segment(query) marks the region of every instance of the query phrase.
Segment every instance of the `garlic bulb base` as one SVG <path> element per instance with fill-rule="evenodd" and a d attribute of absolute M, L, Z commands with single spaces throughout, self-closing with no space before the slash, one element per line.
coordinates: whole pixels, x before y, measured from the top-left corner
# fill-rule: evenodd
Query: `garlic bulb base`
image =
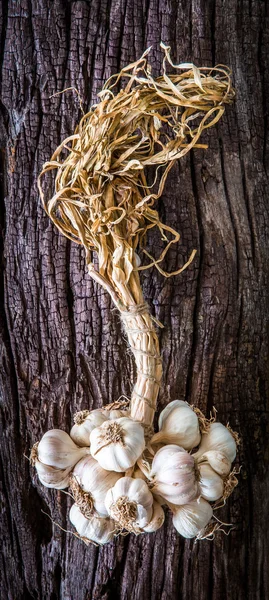
<path fill-rule="evenodd" d="M 75 502 L 75 503 L 79 508 L 81 512 L 85 518 L 89 519 L 93 516 L 94 510 L 94 501 L 92 495 L 88 492 L 83 491 L 79 485 L 75 477 L 70 477 L 69 488 Z"/>
<path fill-rule="evenodd" d="M 120 528 L 127 531 L 135 533 L 140 533 L 142 530 L 138 527 L 135 524 L 137 517 L 137 503 L 135 502 L 129 501 L 127 496 L 122 496 L 112 505 L 110 512 L 111 517 L 119 524 Z"/>
<path fill-rule="evenodd" d="M 86 419 L 90 414 L 90 411 L 88 410 L 81 410 L 83 411 L 76 412 L 73 417 L 73 420 L 76 425 L 81 425 Z"/>
<path fill-rule="evenodd" d="M 143 427 L 138 423 L 127 417 L 123 417 L 115 420 L 107 421 L 92 431 L 90 435 L 91 450 L 91 454 L 105 470 L 119 472 L 124 472 L 134 465 L 145 449 L 145 440 Z"/>
<path fill-rule="evenodd" d="M 130 477 L 123 477 L 117 481 L 114 487 L 106 493 L 105 504 L 110 517 L 118 523 L 121 529 L 124 529 L 130 532 L 139 533 L 149 524 L 152 518 L 153 510 L 153 497 L 145 481 L 141 479 L 134 479 Z"/>

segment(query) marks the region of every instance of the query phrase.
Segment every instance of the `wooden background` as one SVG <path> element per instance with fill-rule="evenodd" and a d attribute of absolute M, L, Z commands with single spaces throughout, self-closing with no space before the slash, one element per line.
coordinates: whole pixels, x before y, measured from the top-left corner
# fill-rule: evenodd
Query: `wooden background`
<path fill-rule="evenodd" d="M 2 563 L 0 597 L 4 600 L 177 600 L 263 600 L 269 597 L 268 584 L 268 442 L 268 184 L 266 174 L 268 166 L 269 31 L 268 2 L 260 0 L 99 0 L 80 1 L 46 0 L 1 0 L 1 119 L 0 123 L 2 267 L 1 276 L 1 480 Z M 142 54 L 145 48 L 152 44 L 151 61 L 154 75 L 160 74 L 162 55 L 159 45 L 161 40 L 170 45 L 175 62 L 194 61 L 197 66 L 225 63 L 231 67 L 237 96 L 220 123 L 202 138 L 210 143 L 208 151 L 194 150 L 171 171 L 159 207 L 163 219 L 182 233 L 181 245 L 171 250 L 164 266 L 172 271 L 182 265 L 194 247 L 198 249 L 195 261 L 181 276 L 166 280 L 154 270 L 145 271 L 142 280 L 145 297 L 154 315 L 164 323 L 160 338 L 165 370 L 158 408 L 175 398 L 185 399 L 208 412 L 215 405 L 220 420 L 238 430 L 242 439 L 238 462 L 242 467 L 239 486 L 219 516 L 235 526 L 228 537 L 218 533 L 213 542 L 183 541 L 172 527 L 170 518 L 156 534 L 120 539 L 102 548 L 88 547 L 51 524 L 44 511 L 65 528 L 70 528 L 67 518 L 70 502 L 68 496 L 40 487 L 26 457 L 32 444 L 48 429 L 57 426 L 69 431 L 72 414 L 78 409 L 99 407 L 123 394 L 130 394 L 135 369 L 109 298 L 86 274 L 83 251 L 60 236 L 41 209 L 35 181 L 41 166 L 62 139 L 71 133 L 81 115 L 77 98 L 72 92 L 51 98 L 52 94 L 69 86 L 77 86 L 85 109 L 92 103 L 106 78 Z M 148 246 L 158 255 L 163 247 L 157 236 L 151 235 Z"/>

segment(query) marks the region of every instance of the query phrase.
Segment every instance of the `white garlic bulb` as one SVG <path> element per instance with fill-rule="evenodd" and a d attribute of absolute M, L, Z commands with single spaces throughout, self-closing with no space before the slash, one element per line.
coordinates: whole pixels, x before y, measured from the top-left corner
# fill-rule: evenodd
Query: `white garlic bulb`
<path fill-rule="evenodd" d="M 104 470 L 96 460 L 91 456 L 86 456 L 77 463 L 73 471 L 73 475 L 82 490 L 90 494 L 94 510 L 101 516 L 104 517 L 108 516 L 104 501 L 107 491 L 114 486 L 116 482 L 122 475 L 119 473 Z"/>
<path fill-rule="evenodd" d="M 119 472 L 123 472 L 133 466 L 142 453 L 145 447 L 144 431 L 141 425 L 127 417 L 123 417 L 115 420 L 107 421 L 92 431 L 90 435 L 91 451 L 92 455 L 104 469 Z"/>
<path fill-rule="evenodd" d="M 206 452 L 197 458 L 197 462 L 198 466 L 202 464 L 209 464 L 214 471 L 222 477 L 226 477 L 229 473 L 231 469 L 231 462 L 228 457 L 221 452 L 212 450 L 207 452 Z"/>
<path fill-rule="evenodd" d="M 198 417 L 188 403 L 179 400 L 175 400 L 170 402 L 161 413 L 159 419 L 159 432 L 152 437 L 151 441 L 151 445 L 155 443 L 176 444 L 185 449 L 186 450 L 191 450 L 199 444 L 201 437 Z"/>
<path fill-rule="evenodd" d="M 209 427 L 208 432 L 202 435 L 200 447 L 194 456 L 197 458 L 209 451 L 218 451 L 222 453 L 232 462 L 233 462 L 236 456 L 236 442 L 232 434 L 229 429 L 222 424 L 218 422 L 213 422 Z"/>
<path fill-rule="evenodd" d="M 154 457 L 149 477 L 151 481 L 150 487 L 153 493 L 176 505 L 186 504 L 198 496 L 198 479 L 196 471 L 194 458 L 182 448 L 176 445 L 167 445 L 160 449 Z"/>
<path fill-rule="evenodd" d="M 173 524 L 179 534 L 186 538 L 195 538 L 200 532 L 200 531 L 206 527 L 213 515 L 213 510 L 210 504 L 202 498 L 195 500 L 183 506 L 171 506 L 173 514 Z"/>
<path fill-rule="evenodd" d="M 152 533 L 156 531 L 163 525 L 165 517 L 165 515 L 164 511 L 162 507 L 158 502 L 154 501 L 153 504 L 153 512 L 151 520 L 143 529 L 144 532 L 148 533 Z"/>
<path fill-rule="evenodd" d="M 67 433 L 58 429 L 54 429 L 45 433 L 38 445 L 37 450 L 37 456 L 39 461 L 46 465 L 62 469 L 71 468 L 83 457 L 90 452 L 88 448 L 79 448 L 73 441 Z"/>
<path fill-rule="evenodd" d="M 105 504 L 110 517 L 118 523 L 122 528 L 132 532 L 138 533 L 146 527 L 151 521 L 153 513 L 153 497 L 145 481 L 141 479 L 134 479 L 130 477 L 123 477 L 116 482 L 115 486 L 108 491 L 105 500 Z"/>
<path fill-rule="evenodd" d="M 75 423 L 72 428 L 70 432 L 70 436 L 73 440 L 78 446 L 90 446 L 90 433 L 94 428 L 99 426 L 109 418 L 108 411 L 103 411 L 99 409 L 95 409 L 97 410 L 89 411 L 85 410 L 78 413 L 74 416 Z"/>
<path fill-rule="evenodd" d="M 37 471 L 40 482 L 46 487 L 50 488 L 59 489 L 63 489 L 69 487 L 70 472 L 72 468 L 61 469 L 51 466 L 44 464 L 37 459 L 34 464 Z"/>
<path fill-rule="evenodd" d="M 199 466 L 200 477 L 199 482 L 200 493 L 203 498 L 211 502 L 215 501 L 219 499 L 223 496 L 223 486 L 224 488 L 223 480 L 208 464 L 203 464 Z"/>
<path fill-rule="evenodd" d="M 82 514 L 78 506 L 74 504 L 71 509 L 69 515 L 70 520 L 73 525 L 80 536 L 85 539 L 101 545 L 105 544 L 111 541 L 114 535 L 115 531 L 115 523 L 111 519 L 107 518 L 100 518 L 93 515 L 89 520 Z"/>

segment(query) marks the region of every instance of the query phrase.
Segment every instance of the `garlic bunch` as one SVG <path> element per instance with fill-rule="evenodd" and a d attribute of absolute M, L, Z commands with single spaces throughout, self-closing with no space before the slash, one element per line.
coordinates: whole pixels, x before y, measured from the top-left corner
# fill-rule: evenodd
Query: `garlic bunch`
<path fill-rule="evenodd" d="M 90 452 L 88 447 L 79 448 L 73 441 L 67 433 L 58 429 L 54 429 L 45 433 L 38 445 L 37 450 L 37 456 L 39 461 L 46 465 L 60 469 L 72 468 L 80 459 Z"/>
<path fill-rule="evenodd" d="M 79 487 L 77 487 L 77 494 L 79 494 L 80 490 L 87 493 L 87 501 L 88 505 L 91 500 L 92 511 L 96 511 L 101 517 L 107 517 L 108 513 L 104 502 L 107 491 L 114 486 L 116 482 L 122 475 L 119 473 L 104 470 L 96 460 L 91 456 L 86 456 L 77 463 L 73 471 L 73 475 Z M 90 511 L 90 507 L 88 507 L 89 513 Z M 71 485 L 71 491 L 72 489 L 72 483 Z"/>
<path fill-rule="evenodd" d="M 133 479 L 130 477 L 123 477 L 116 482 L 114 487 L 107 492 L 105 500 L 105 505 L 110 516 L 114 520 L 119 524 L 122 529 L 132 532 L 138 533 L 150 524 L 153 516 L 153 497 L 145 481 L 141 479 Z M 152 523 L 152 527 L 156 526 Z"/>
<path fill-rule="evenodd" d="M 204 499 L 200 498 L 189 503 L 183 506 L 170 506 L 173 513 L 173 523 L 177 531 L 185 538 L 191 538 L 195 537 L 206 527 L 213 515 L 213 510 L 210 504 Z"/>
<path fill-rule="evenodd" d="M 93 429 L 101 425 L 110 417 L 104 413 L 108 412 L 98 409 L 91 411 L 87 411 L 87 410 L 76 413 L 74 417 L 74 424 L 70 432 L 70 436 L 73 440 L 78 446 L 90 446 L 90 434 Z"/>
<path fill-rule="evenodd" d="M 231 462 L 233 462 L 235 458 L 237 445 L 234 437 L 230 430 L 219 422 L 215 422 L 210 424 L 208 432 L 203 434 L 201 439 L 201 443 L 197 452 L 194 454 L 195 458 L 199 458 L 206 453 L 210 451 L 217 451 L 221 453 Z"/>
<path fill-rule="evenodd" d="M 93 515 L 89 520 L 83 515 L 78 506 L 74 504 L 71 509 L 69 515 L 70 520 L 73 525 L 80 536 L 86 540 L 102 545 L 107 543 L 111 541 L 115 533 L 115 523 L 111 519 L 107 518 L 100 518 Z"/>
<path fill-rule="evenodd" d="M 138 422 L 133 421 L 127 417 L 121 417 L 121 418 L 104 422 L 101 426 L 94 429 L 90 434 L 91 454 L 105 470 L 120 472 L 125 472 L 129 467 L 133 466 L 142 453 L 145 447 L 144 429 Z"/>
<path fill-rule="evenodd" d="M 151 470 L 149 476 L 151 482 L 150 487 L 153 493 L 159 496 L 169 502 L 178 505 L 182 505 L 188 503 L 198 496 L 198 479 L 196 471 L 194 458 L 182 448 L 176 445 L 171 444 L 159 449 L 153 459 Z"/>
<path fill-rule="evenodd" d="M 175 400 L 170 402 L 161 413 L 159 419 L 159 432 L 153 436 L 150 443 L 153 444 L 161 443 L 166 444 L 176 444 L 185 449 L 186 450 L 191 450 L 199 444 L 201 437 L 198 417 L 188 403 L 179 400 Z"/>

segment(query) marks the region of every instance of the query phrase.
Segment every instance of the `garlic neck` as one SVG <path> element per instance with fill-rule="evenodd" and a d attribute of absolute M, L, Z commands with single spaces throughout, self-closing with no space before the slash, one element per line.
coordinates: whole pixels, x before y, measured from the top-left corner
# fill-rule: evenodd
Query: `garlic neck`
<path fill-rule="evenodd" d="M 156 404 L 160 386 L 160 382 L 162 375 L 162 362 L 160 357 L 159 344 L 153 321 L 145 304 L 129 306 L 128 310 L 120 311 L 121 319 L 123 323 L 128 337 L 128 341 L 134 355 L 137 369 L 137 377 L 131 398 L 131 418 L 148 426 L 152 425 L 153 420 L 156 408 Z"/>

